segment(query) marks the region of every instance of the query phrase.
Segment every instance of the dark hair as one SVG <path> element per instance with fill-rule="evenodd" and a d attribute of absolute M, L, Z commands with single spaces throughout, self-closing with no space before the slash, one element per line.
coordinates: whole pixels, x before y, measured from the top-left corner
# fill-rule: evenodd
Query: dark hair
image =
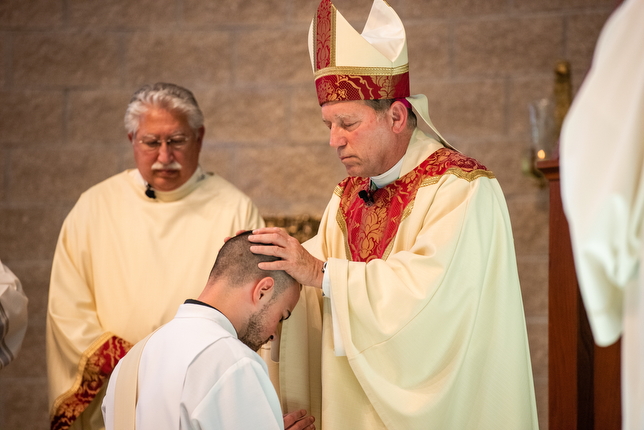
<path fill-rule="evenodd" d="M 363 100 L 368 106 L 375 110 L 377 114 L 381 114 L 389 110 L 392 105 L 397 99 L 379 99 L 377 100 Z M 408 117 L 407 122 L 407 127 L 413 130 L 417 125 L 417 118 L 415 114 L 411 108 L 407 108 Z"/>
<path fill-rule="evenodd" d="M 269 271 L 260 269 L 257 263 L 264 262 L 270 262 L 280 260 L 279 257 L 255 254 L 250 251 L 250 246 L 255 245 L 247 239 L 253 233 L 250 231 L 246 231 L 228 240 L 222 247 L 219 252 L 209 277 L 209 281 L 220 278 L 227 279 L 228 283 L 231 287 L 241 286 L 249 282 L 256 281 L 265 277 L 270 277 L 274 279 L 275 298 L 284 291 L 289 286 L 297 281 L 284 271 L 280 270 Z"/>

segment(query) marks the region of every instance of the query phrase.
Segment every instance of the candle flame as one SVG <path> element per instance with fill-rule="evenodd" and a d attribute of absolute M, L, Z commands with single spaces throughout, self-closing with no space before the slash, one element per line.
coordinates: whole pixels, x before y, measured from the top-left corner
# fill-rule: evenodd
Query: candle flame
<path fill-rule="evenodd" d="M 545 159 L 545 151 L 543 150 L 539 150 L 537 153 L 537 157 L 540 159 Z"/>

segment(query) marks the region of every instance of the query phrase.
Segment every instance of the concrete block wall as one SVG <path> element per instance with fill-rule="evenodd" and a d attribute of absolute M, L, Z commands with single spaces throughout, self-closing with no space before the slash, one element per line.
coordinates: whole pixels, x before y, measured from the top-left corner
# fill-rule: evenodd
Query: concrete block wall
<path fill-rule="evenodd" d="M 170 80 L 193 90 L 206 116 L 206 135 L 201 165 L 222 175 L 252 197 L 264 215 L 321 215 L 336 183 L 344 177 L 344 169 L 327 143 L 328 130 L 322 124 L 315 94 L 306 42 L 309 23 L 318 0 L 6 0 L 0 2 L 0 243 L 0 259 L 19 276 L 30 299 L 30 322 L 23 349 L 16 362 L 0 373 L 0 429 L 44 429 L 48 427 L 44 336 L 49 272 L 60 224 L 83 190 L 134 164 L 121 119 L 130 95 L 144 83 Z M 615 0 L 389 0 L 407 25 L 412 93 L 427 94 L 434 123 L 452 144 L 494 170 L 505 192 L 512 219 L 532 356 L 541 427 L 547 429 L 547 326 L 548 194 L 521 173 L 521 160 L 529 137 L 527 102 L 552 94 L 555 61 L 566 58 L 572 65 L 574 87 L 578 87 L 589 66 L 598 33 L 615 5 Z M 361 31 L 372 0 L 336 0 L 337 9 Z"/>

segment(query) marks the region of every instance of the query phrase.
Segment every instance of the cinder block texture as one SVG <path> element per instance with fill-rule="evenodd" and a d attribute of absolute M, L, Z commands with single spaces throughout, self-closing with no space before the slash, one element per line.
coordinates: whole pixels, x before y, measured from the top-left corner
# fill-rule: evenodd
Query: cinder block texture
<path fill-rule="evenodd" d="M 449 25 L 445 23 L 423 23 L 408 25 L 405 28 L 407 37 L 409 61 L 410 77 L 416 81 L 421 81 L 435 79 L 448 78 L 450 74 L 450 32 Z M 414 86 L 410 89 L 414 94 Z"/>
<path fill-rule="evenodd" d="M 85 28 L 127 29 L 132 28 L 153 28 L 157 30 L 168 29 L 172 30 L 176 29 L 178 19 L 178 3 L 174 0 L 112 0 L 108 1 L 98 0 L 68 0 L 69 24 L 74 27 Z"/>
<path fill-rule="evenodd" d="M 0 385 L 2 388 L 0 396 L 4 404 L 4 412 L 0 418 L 0 427 L 4 429 L 29 430 L 45 429 L 49 427 L 49 419 L 46 378 L 4 378 L 0 379 Z"/>
<path fill-rule="evenodd" d="M 28 308 L 28 314 L 29 324 L 35 327 L 45 327 L 49 285 L 52 262 L 46 259 L 41 260 L 19 261 L 11 259 L 12 255 L 0 255 L 3 263 L 7 265 L 20 280 L 25 293 L 29 299 Z M 45 369 L 37 369 L 40 371 Z"/>
<path fill-rule="evenodd" d="M 583 77 L 590 66 L 596 43 L 602 28 L 609 15 L 605 12 L 601 13 L 582 13 L 568 17 L 568 38 L 566 46 L 566 57 L 571 63 L 573 73 L 577 76 L 576 82 L 581 83 Z"/>
<path fill-rule="evenodd" d="M 263 142 L 267 145 L 271 142 L 282 144 L 286 142 L 288 130 L 286 121 L 288 94 L 268 86 L 257 90 L 252 89 L 231 91 L 218 91 L 205 94 L 201 102 L 202 108 L 206 117 L 206 125 L 207 131 L 206 140 L 217 142 L 227 142 L 254 143 Z"/>
<path fill-rule="evenodd" d="M 220 25 L 247 25 L 251 24 L 274 25 L 283 22 L 286 18 L 290 6 L 288 2 L 277 0 L 228 0 L 224 2 L 220 1 L 184 0 L 182 3 L 183 20 L 186 25 L 193 26 Z"/>
<path fill-rule="evenodd" d="M 5 58 L 9 55 L 5 52 L 8 50 L 8 44 L 6 40 L 7 36 L 4 34 L 0 34 L 0 60 Z M 6 85 L 7 77 L 7 69 L 5 61 L 0 61 L 0 88 L 2 88 Z"/>
<path fill-rule="evenodd" d="M 534 321 L 528 321 L 527 324 L 528 336 L 530 340 L 530 349 L 533 372 L 535 379 L 541 379 L 547 377 L 548 373 L 548 325 L 546 319 L 538 319 Z"/>
<path fill-rule="evenodd" d="M 301 144 L 308 144 L 319 145 L 322 141 L 328 145 L 330 135 L 327 126 L 323 123 L 321 111 L 313 83 L 305 87 L 295 90 L 291 95 L 291 109 L 288 117 L 289 123 L 288 129 L 291 141 Z"/>
<path fill-rule="evenodd" d="M 7 160 L 9 158 L 5 155 L 6 151 L 0 148 L 0 205 L 6 198 L 6 191 L 5 187 L 6 179 L 9 176 Z"/>
<path fill-rule="evenodd" d="M 471 0 L 429 0 L 425 1 L 418 1 L 408 2 L 403 17 L 410 19 L 421 17 L 428 19 L 476 16 L 483 16 L 491 14 L 499 14 L 505 12 L 507 8 L 508 2 L 504 0 L 491 0 L 487 1 Z"/>
<path fill-rule="evenodd" d="M 129 144 L 127 137 L 127 132 L 124 125 L 124 114 L 134 90 L 130 91 L 71 91 L 68 96 L 67 123 L 67 137 L 66 142 L 72 144 L 82 144 L 93 145 L 103 143 L 118 145 Z"/>
<path fill-rule="evenodd" d="M 515 198 L 509 198 L 507 203 L 510 215 L 513 225 L 513 233 L 515 241 L 515 248 L 518 256 L 533 255 L 548 255 L 548 250 L 549 238 L 548 233 L 549 207 L 548 194 L 544 194 L 520 196 Z"/>
<path fill-rule="evenodd" d="M 338 11 L 351 23 L 358 32 L 361 32 L 373 2 L 372 0 L 338 0 L 333 2 Z M 293 2 L 293 7 L 295 19 L 299 22 L 303 21 L 309 23 L 311 22 L 320 2 L 317 0 L 301 0 Z M 399 13 L 403 13 L 398 8 L 403 6 L 400 1 L 393 5 Z"/>
<path fill-rule="evenodd" d="M 237 164 L 236 155 L 237 151 L 235 147 L 208 145 L 203 145 L 200 156 L 200 167 L 206 172 L 210 172 L 215 173 L 232 183 L 237 184 Z M 244 160 L 239 160 L 240 163 L 244 163 Z"/>
<path fill-rule="evenodd" d="M 46 209 L 38 206 L 8 208 L 0 206 L 0 243 L 2 243 L 2 258 L 14 260 L 53 259 L 55 245 L 66 213 L 57 208 Z"/>
<path fill-rule="evenodd" d="M 563 18 L 554 16 L 535 16 L 527 18 L 499 18 L 476 20 L 466 20 L 458 22 L 455 27 L 455 71 L 457 75 L 470 76 L 484 75 L 489 76 L 514 76 L 523 74 L 548 73 L 553 69 L 554 62 L 563 55 Z"/>
<path fill-rule="evenodd" d="M 27 1 L 21 0 L 3 0 L 0 4 L 0 29 L 44 28 L 50 28 L 62 25 L 63 7 L 63 0 L 31 0 Z"/>
<path fill-rule="evenodd" d="M 457 149 L 481 162 L 490 170 L 494 173 L 503 191 L 506 198 L 510 197 L 530 195 L 531 196 L 537 193 L 545 194 L 547 191 L 539 189 L 535 178 L 524 175 L 521 168 L 522 158 L 527 155 L 527 142 L 514 139 L 508 139 L 504 137 L 494 138 L 493 137 L 478 141 L 465 143 L 457 145 Z"/>
<path fill-rule="evenodd" d="M 71 149 L 40 149 L 37 156 L 30 150 L 17 150 L 13 152 L 11 163 L 12 180 L 8 197 L 10 201 L 19 203 L 38 202 L 49 202 L 53 203 L 61 201 L 75 202 L 83 191 L 95 184 L 109 177 L 117 171 L 117 153 L 103 146 L 97 145 L 91 148 Z"/>
<path fill-rule="evenodd" d="M 306 214 L 321 216 L 330 198 L 335 187 L 346 175 L 344 168 L 329 145 L 321 145 L 321 148 L 295 146 L 287 149 L 277 150 L 270 148 L 248 148 L 241 151 L 242 158 L 246 162 L 239 166 L 241 175 L 237 178 L 239 184 L 257 204 L 261 213 L 267 215 Z"/>
<path fill-rule="evenodd" d="M 52 145 L 59 144 L 63 141 L 64 119 L 64 97 L 62 91 L 2 91 L 0 95 L 1 100 L 0 107 L 0 146 L 11 144 L 41 144 Z"/>
<path fill-rule="evenodd" d="M 519 275 L 521 284 L 525 313 L 528 318 L 533 317 L 547 317 L 548 313 L 548 258 L 545 256 L 527 257 L 518 259 Z"/>
<path fill-rule="evenodd" d="M 278 31 L 271 29 L 245 32 L 239 36 L 236 43 L 237 47 L 235 81 L 240 84 L 261 84 L 273 86 L 283 86 L 284 84 L 307 83 L 311 80 L 312 70 L 307 47 L 308 28 L 301 26 L 296 29 L 290 29 Z"/>
<path fill-rule="evenodd" d="M 505 129 L 505 85 L 503 81 L 497 80 L 479 80 L 469 81 L 452 80 L 421 85 L 416 85 L 414 93 L 418 92 L 426 95 L 429 101 L 429 113 L 434 124 L 440 133 L 465 137 L 480 136 L 501 136 Z"/>
<path fill-rule="evenodd" d="M 552 73 L 548 76 L 536 78 L 522 78 L 512 79 L 509 83 L 509 104 L 510 108 L 508 114 L 509 130 L 509 134 L 526 141 L 530 141 L 530 135 L 529 104 L 534 101 L 545 98 L 553 99 L 554 93 L 553 83 L 554 81 L 554 67 Z"/>
<path fill-rule="evenodd" d="M 191 88 L 203 86 L 226 86 L 230 84 L 231 78 L 231 35 L 224 31 L 184 31 L 168 32 L 159 27 L 151 32 L 136 32 L 126 37 L 125 58 L 125 70 L 127 87 L 137 88 L 144 84 L 162 81 L 171 82 Z"/>
<path fill-rule="evenodd" d="M 45 326 L 33 324 L 30 321 L 20 352 L 12 363 L 3 370 L 3 376 L 12 377 L 24 376 L 32 378 L 46 377 L 46 363 L 45 359 L 46 355 L 45 346 Z"/>
<path fill-rule="evenodd" d="M 598 7 L 609 8 L 613 8 L 616 4 L 615 0 L 541 0 L 537 1 L 531 0 L 515 0 L 513 3 L 513 9 L 519 12 L 533 12 L 544 11 L 567 10 L 577 8 L 593 8 Z"/>
<path fill-rule="evenodd" d="M 13 79 L 15 85 L 27 87 L 52 87 L 114 86 L 119 82 L 119 73 L 120 61 L 118 36 L 112 33 L 102 33 L 91 31 L 69 31 L 64 32 L 38 32 L 18 33 L 14 35 L 14 43 L 12 51 Z"/>

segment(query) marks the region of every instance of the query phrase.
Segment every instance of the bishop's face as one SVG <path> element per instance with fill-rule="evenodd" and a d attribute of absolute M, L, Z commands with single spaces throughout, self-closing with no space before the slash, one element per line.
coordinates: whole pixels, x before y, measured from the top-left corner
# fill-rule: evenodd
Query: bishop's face
<path fill-rule="evenodd" d="M 395 135 L 391 129 L 392 122 L 388 112 L 379 114 L 372 108 L 361 101 L 326 102 L 322 107 L 322 115 L 323 121 L 330 130 L 330 146 L 335 148 L 338 156 L 344 165 L 348 175 L 352 176 L 367 177 L 380 175 L 393 167 L 398 160 L 393 150 Z"/>
<path fill-rule="evenodd" d="M 132 143 L 136 165 L 142 176 L 155 190 L 166 191 L 172 191 L 187 182 L 197 169 L 204 131 L 203 126 L 195 133 L 189 125 L 186 115 L 175 112 L 170 112 L 162 108 L 151 106 L 139 119 L 139 126 L 136 133 L 127 135 Z"/>

